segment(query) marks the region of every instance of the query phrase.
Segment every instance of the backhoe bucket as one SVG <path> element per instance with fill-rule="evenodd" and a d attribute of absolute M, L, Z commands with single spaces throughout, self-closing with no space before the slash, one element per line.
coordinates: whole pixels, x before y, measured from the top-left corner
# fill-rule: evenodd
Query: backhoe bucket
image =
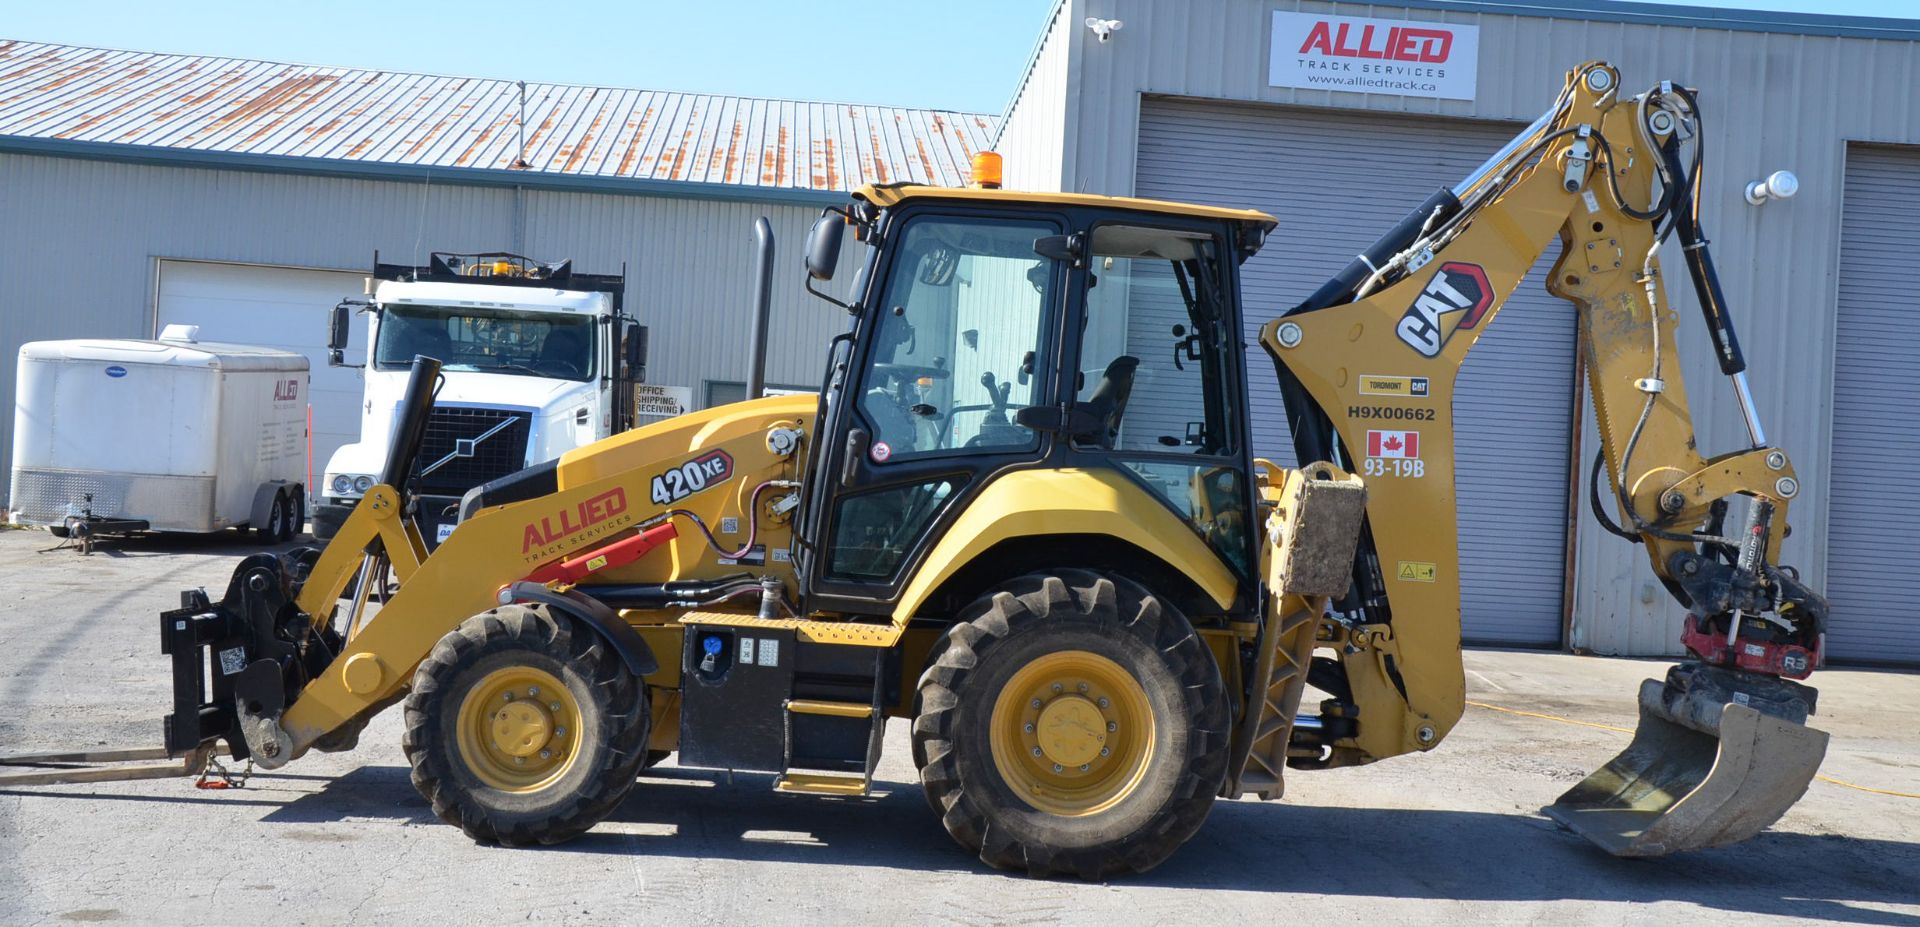
<path fill-rule="evenodd" d="M 1739 688 L 1712 694 L 1677 690 L 1652 679 L 1644 681 L 1640 692 L 1641 714 L 1637 730 L 1627 749 L 1543 810 L 1548 816 L 1619 857 L 1650 857 L 1735 843 L 1756 835 L 1781 817 L 1803 795 L 1819 769 L 1829 739 L 1826 733 L 1782 717 L 1741 704 Z M 1803 690 L 1810 710 L 1813 690 L 1774 679 L 1775 691 Z"/>

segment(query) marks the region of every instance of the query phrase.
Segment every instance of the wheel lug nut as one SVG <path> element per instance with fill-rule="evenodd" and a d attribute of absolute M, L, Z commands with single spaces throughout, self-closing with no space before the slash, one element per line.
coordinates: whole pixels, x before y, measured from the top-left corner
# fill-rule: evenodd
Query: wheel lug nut
<path fill-rule="evenodd" d="M 1059 692 L 1063 691 L 1063 685 L 1059 683 L 1054 683 L 1051 688 L 1055 692 Z"/>
<path fill-rule="evenodd" d="M 552 751 L 543 749 L 539 753 L 540 758 L 544 760 L 552 758 Z"/>
<path fill-rule="evenodd" d="M 560 704 L 556 702 L 557 703 L 550 703 L 549 706 L 550 711 L 557 712 L 561 710 Z"/>
<path fill-rule="evenodd" d="M 523 764 L 527 761 L 525 757 L 516 757 L 515 760 L 516 764 Z"/>
<path fill-rule="evenodd" d="M 1059 773 L 1063 771 L 1063 765 L 1056 763 L 1052 765 L 1052 769 L 1055 773 Z"/>
<path fill-rule="evenodd" d="M 515 697 L 513 692 L 509 691 L 502 694 L 505 701 L 512 701 Z"/>
<path fill-rule="evenodd" d="M 566 733 L 566 729 L 563 727 L 556 727 L 554 733 L 554 737 L 563 737 Z"/>
<path fill-rule="evenodd" d="M 1109 722 L 1107 726 L 1107 731 L 1112 732 L 1117 731 L 1118 727 L 1117 722 Z"/>
<path fill-rule="evenodd" d="M 1030 734 L 1035 732 L 1035 725 L 1032 723 L 1028 723 L 1024 725 L 1024 731 Z"/>
<path fill-rule="evenodd" d="M 1037 757 L 1042 755 L 1042 748 L 1035 746 L 1037 747 L 1032 748 L 1032 754 Z"/>
<path fill-rule="evenodd" d="M 1077 685 L 1077 690 L 1083 693 L 1089 691 L 1089 686 L 1086 682 L 1082 682 Z"/>
<path fill-rule="evenodd" d="M 1099 697 L 1096 702 L 1097 706 L 1102 709 L 1107 709 L 1109 706 L 1109 700 L 1104 697 Z"/>
<path fill-rule="evenodd" d="M 1087 772 L 1090 768 L 1090 764 L 1083 764 L 1078 768 L 1083 772 Z"/>
<path fill-rule="evenodd" d="M 528 691 L 529 697 L 537 697 L 539 693 L 539 687 L 535 686 L 531 686 Z"/>
<path fill-rule="evenodd" d="M 1110 755 L 1110 748 L 1102 747 L 1100 751 L 1100 756 L 1104 757 Z"/>
<path fill-rule="evenodd" d="M 1031 699 L 1031 707 L 1036 708 L 1040 708 L 1042 704 L 1041 700 L 1037 698 Z"/>

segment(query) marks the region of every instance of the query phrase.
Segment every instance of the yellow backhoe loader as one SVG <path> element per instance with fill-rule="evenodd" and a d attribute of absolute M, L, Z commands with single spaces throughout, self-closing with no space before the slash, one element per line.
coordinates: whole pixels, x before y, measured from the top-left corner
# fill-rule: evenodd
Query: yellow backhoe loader
<path fill-rule="evenodd" d="M 1825 735 L 1804 726 L 1815 691 L 1799 683 L 1819 660 L 1826 603 L 1775 560 L 1797 483 L 1786 454 L 1764 439 L 1698 218 L 1702 125 L 1695 92 L 1668 82 L 1626 97 L 1616 69 L 1595 61 L 1573 69 L 1549 110 L 1468 178 L 1436 194 L 1261 336 L 1282 385 L 1298 468 L 1252 457 L 1239 269 L 1276 223 L 1260 212 L 1126 198 L 1000 190 L 997 155 L 979 158 L 971 187 L 868 186 L 822 216 L 805 245 L 809 290 L 847 309 L 850 329 L 830 342 L 820 394 L 754 399 L 638 428 L 469 491 L 450 537 L 428 556 L 408 489 L 438 363 L 418 357 L 382 477 L 325 549 L 246 558 L 218 601 L 192 590 L 161 627 L 177 682 L 165 751 L 195 769 L 218 749 L 274 769 L 312 750 L 349 750 L 372 715 L 401 703 L 413 781 L 437 815 L 482 841 L 553 844 L 589 830 L 629 795 L 642 768 L 677 752 L 681 767 L 767 772 L 784 791 L 857 796 L 870 788 L 888 717 L 907 718 L 922 788 L 953 839 L 994 867 L 1095 878 L 1154 867 L 1192 836 L 1218 797 L 1281 797 L 1283 772 L 1349 766 L 1436 748 L 1463 714 L 1452 398 L 1461 362 L 1545 248 L 1561 242 L 1548 287 L 1575 307 L 1602 443 L 1593 502 L 1609 529 L 1646 549 L 1655 572 L 1692 613 L 1682 633 L 1694 657 L 1641 689 L 1641 728 L 1630 749 L 1546 810 L 1617 855 L 1653 855 L 1741 840 L 1770 824 L 1803 793 L 1824 754 Z M 1752 446 L 1708 459 L 1696 451 L 1657 249 L 1677 234 L 1722 368 L 1738 387 Z M 851 291 L 829 295 L 847 229 L 859 244 Z M 38 782 L 89 775 L 41 756 Z"/>

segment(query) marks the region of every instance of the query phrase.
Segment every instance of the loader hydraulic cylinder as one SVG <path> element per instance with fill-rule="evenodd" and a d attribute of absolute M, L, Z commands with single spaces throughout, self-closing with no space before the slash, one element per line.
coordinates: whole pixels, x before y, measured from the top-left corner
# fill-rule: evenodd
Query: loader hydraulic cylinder
<path fill-rule="evenodd" d="M 438 359 L 417 355 L 413 359 L 409 378 L 392 431 L 388 454 L 379 478 L 381 483 L 400 489 L 411 475 L 424 435 L 442 364 Z"/>

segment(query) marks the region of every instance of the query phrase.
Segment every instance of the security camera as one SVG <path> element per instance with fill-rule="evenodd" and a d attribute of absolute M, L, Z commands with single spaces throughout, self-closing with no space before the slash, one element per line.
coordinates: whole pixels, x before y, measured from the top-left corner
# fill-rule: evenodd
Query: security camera
<path fill-rule="evenodd" d="M 1104 43 L 1108 42 L 1112 34 L 1121 30 L 1123 23 L 1116 19 L 1103 19 L 1095 17 L 1090 17 L 1085 20 L 1086 26 L 1096 37 L 1099 42 Z"/>
<path fill-rule="evenodd" d="M 1771 199 L 1789 199 L 1797 193 L 1798 185 L 1797 177 L 1790 171 L 1780 170 L 1774 172 L 1764 179 L 1751 182 L 1745 188 L 1745 198 L 1751 205 L 1758 206 Z"/>

